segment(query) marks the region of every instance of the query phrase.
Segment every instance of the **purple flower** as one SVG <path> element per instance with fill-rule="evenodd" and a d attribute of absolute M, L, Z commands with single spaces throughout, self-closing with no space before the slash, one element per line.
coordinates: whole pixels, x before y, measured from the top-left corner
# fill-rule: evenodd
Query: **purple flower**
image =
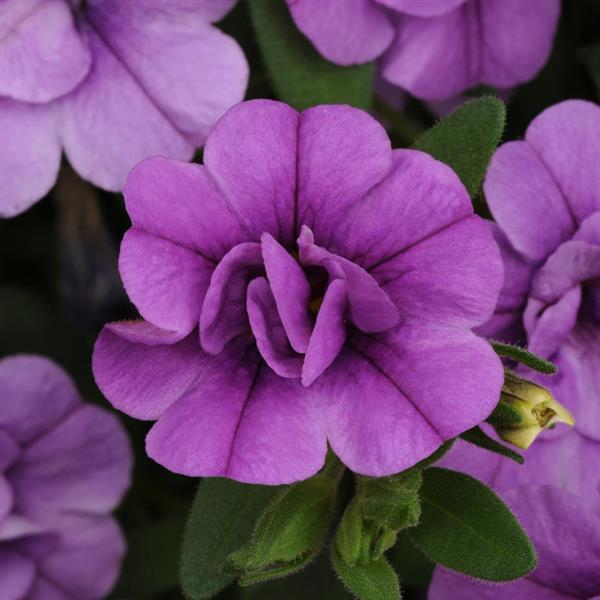
<path fill-rule="evenodd" d="M 63 149 L 72 165 L 82 177 L 107 190 L 120 191 L 131 167 L 142 159 L 159 154 L 187 160 L 203 144 L 210 129 L 226 109 L 243 98 L 247 80 L 247 63 L 237 43 L 210 24 L 225 15 L 236 0 L 155 0 L 148 2 L 133 0 L 0 0 L 0 191 L 0 217 L 12 216 L 24 211 L 47 193 L 55 182 Z"/>
<path fill-rule="evenodd" d="M 428 100 L 442 100 L 456 95 L 478 84 L 485 84 L 504 89 L 532 79 L 545 63 L 550 52 L 560 10 L 560 0 L 287 0 L 294 22 L 326 59 L 341 65 L 363 63 L 379 58 L 379 70 L 384 79 L 420 98 Z"/>
<path fill-rule="evenodd" d="M 494 155 L 484 185 L 486 197 L 497 224 L 492 226 L 503 255 L 506 274 L 495 315 L 480 331 L 493 337 L 527 344 L 531 351 L 555 362 L 560 368 L 559 375 L 548 377 L 522 372 L 550 389 L 558 401 L 573 413 L 576 423 L 573 432 L 565 428 L 543 433 L 526 455 L 526 467 L 503 463 L 494 477 L 497 482 L 533 478 L 536 482 L 564 485 L 578 493 L 595 487 L 600 477 L 596 468 L 600 455 L 600 284 L 600 111 L 600 107 L 588 102 L 574 100 L 561 103 L 546 110 L 531 123 L 523 140 L 504 144 Z"/>
<path fill-rule="evenodd" d="M 173 471 L 194 476 L 223 476 L 242 481 L 271 484 L 287 483 L 311 476 L 323 465 L 328 443 L 349 468 L 368 475 L 384 475 L 406 469 L 435 450 L 443 442 L 483 420 L 497 403 L 503 378 L 500 363 L 486 342 L 470 331 L 491 316 L 501 281 L 501 266 L 497 249 L 484 222 L 474 215 L 469 197 L 454 172 L 424 153 L 408 150 L 393 151 L 384 129 L 366 113 L 346 106 L 318 106 L 299 114 L 285 104 L 264 100 L 238 104 L 223 117 L 207 139 L 203 167 L 155 157 L 134 168 L 125 189 L 126 205 L 133 225 L 122 241 L 119 264 L 125 288 L 144 320 L 106 325 L 97 342 L 92 363 L 97 383 L 115 407 L 138 419 L 158 420 L 147 436 L 147 454 Z"/>
<path fill-rule="evenodd" d="M 445 600 L 458 597 L 462 600 L 503 600 L 508 597 L 514 600 L 573 600 L 582 599 L 597 600 L 600 596 L 600 514 L 594 501 L 591 506 L 588 501 L 569 492 L 548 486 L 528 486 L 506 494 L 505 498 L 534 543 L 538 556 L 538 566 L 532 574 L 515 582 L 499 585 L 476 581 L 438 567 L 435 572 L 428 596 L 428 600 Z"/>
<path fill-rule="evenodd" d="M 119 527 L 110 514 L 123 495 L 130 482 L 131 455 L 126 435 L 115 417 L 99 408 L 83 403 L 71 380 L 63 370 L 47 359 L 35 356 L 19 355 L 0 360 L 0 599 L 5 600 L 41 600 L 69 598 L 88 600 L 105 597 L 117 578 L 125 546 Z"/>

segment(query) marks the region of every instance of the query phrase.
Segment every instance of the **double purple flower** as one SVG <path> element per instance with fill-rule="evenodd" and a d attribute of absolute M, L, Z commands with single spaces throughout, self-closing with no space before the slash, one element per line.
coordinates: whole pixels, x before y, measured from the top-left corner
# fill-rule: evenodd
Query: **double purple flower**
<path fill-rule="evenodd" d="M 247 63 L 237 43 L 210 24 L 225 16 L 236 0 L 0 0 L 0 216 L 7 217 L 23 212 L 48 192 L 55 182 L 63 149 L 74 168 L 82 177 L 107 190 L 120 191 L 132 166 L 149 156 L 159 154 L 187 160 L 203 144 L 210 129 L 225 110 L 243 98 L 248 74 Z"/>
<path fill-rule="evenodd" d="M 247 482 L 277 484 L 308 478 L 322 467 L 328 443 L 347 466 L 360 473 L 379 476 L 404 470 L 436 450 L 442 442 L 481 422 L 497 403 L 504 373 L 491 347 L 470 330 L 491 317 L 501 283 L 501 261 L 485 222 L 475 216 L 463 185 L 449 168 L 424 153 L 392 149 L 384 129 L 366 113 L 346 106 L 318 106 L 299 114 L 285 104 L 264 100 L 238 104 L 221 119 L 207 140 L 203 167 L 155 157 L 135 167 L 124 190 L 132 226 L 122 241 L 119 265 L 125 288 L 144 320 L 108 324 L 99 337 L 92 362 L 98 385 L 115 407 L 138 419 L 157 420 L 146 440 L 149 455 L 171 470 L 193 476 L 223 476 Z"/>
<path fill-rule="evenodd" d="M 110 514 L 121 499 L 129 484 L 132 459 L 126 435 L 116 418 L 102 409 L 83 403 L 72 382 L 63 370 L 45 358 L 22 355 L 0 360 L 0 599 L 5 600 L 41 600 L 71 598 L 86 600 L 104 598 L 115 582 L 125 550 L 125 544 L 119 527 Z"/>
<path fill-rule="evenodd" d="M 406 90 L 415 96 L 427 100 L 442 100 L 456 95 L 480 83 L 503 89 L 531 80 L 545 63 L 550 52 L 560 10 L 560 0 L 287 0 L 294 22 L 326 59 L 341 65 L 361 64 L 377 59 L 379 72 L 385 81 Z"/>

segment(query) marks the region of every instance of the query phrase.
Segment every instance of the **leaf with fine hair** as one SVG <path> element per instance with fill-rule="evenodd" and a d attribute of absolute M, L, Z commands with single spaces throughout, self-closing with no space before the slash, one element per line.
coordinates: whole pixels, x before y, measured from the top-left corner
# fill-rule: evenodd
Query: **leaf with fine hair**
<path fill-rule="evenodd" d="M 458 175 L 472 198 L 478 194 L 490 160 L 501 139 L 505 123 L 505 108 L 502 101 L 492 96 L 484 96 L 464 103 L 434 126 L 425 132 L 416 140 L 414 147 L 430 154 L 435 158 L 449 165 Z"/>
<path fill-rule="evenodd" d="M 549 375 L 556 374 L 558 371 L 557 365 L 530 352 L 525 348 L 510 344 L 494 341 L 490 341 L 495 352 L 500 356 L 506 357 L 525 365 L 534 370 Z"/>
<path fill-rule="evenodd" d="M 479 427 L 475 427 L 462 433 L 459 437 L 464 440 L 481 448 L 508 458 L 520 464 L 524 464 L 525 460 L 523 456 L 486 435 L 484 431 Z"/>
<path fill-rule="evenodd" d="M 235 575 L 227 570 L 227 557 L 247 542 L 259 516 L 267 504 L 282 488 L 274 487 L 242 484 L 226 479 L 215 478 L 203 480 L 200 484 L 192 506 L 188 522 L 184 534 L 180 566 L 180 580 L 183 591 L 187 598 L 194 600 L 210 599 L 235 579 Z"/>
<path fill-rule="evenodd" d="M 510 510 L 492 490 L 477 480 L 465 474 L 444 469 L 433 467 L 424 471 L 424 482 L 421 490 L 422 504 L 421 521 L 417 527 L 407 530 L 408 537 L 432 560 L 452 570 L 480 579 L 492 581 L 511 581 L 525 576 L 535 568 L 537 562 L 535 550 L 527 535 Z"/>

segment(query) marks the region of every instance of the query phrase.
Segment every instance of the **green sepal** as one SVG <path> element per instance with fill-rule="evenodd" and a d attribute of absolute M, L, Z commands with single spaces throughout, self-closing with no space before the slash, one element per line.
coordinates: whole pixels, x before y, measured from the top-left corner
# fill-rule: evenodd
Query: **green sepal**
<path fill-rule="evenodd" d="M 329 528 L 335 511 L 337 487 L 343 468 L 337 459 L 330 457 L 325 468 L 317 475 L 312 478 L 287 487 L 276 496 L 266 508 L 260 517 L 250 540 L 246 545 L 230 555 L 228 561 L 231 568 L 243 577 L 256 572 L 267 572 L 284 568 L 287 562 L 289 568 L 295 571 L 294 563 L 302 563 L 305 558 L 319 548 L 322 540 Z"/>
<path fill-rule="evenodd" d="M 479 191 L 490 160 L 501 139 L 504 128 L 506 112 L 503 102 L 494 96 L 486 96 L 467 101 L 419 137 L 415 142 L 414 147 L 430 154 L 435 158 L 449 165 L 458 175 L 472 198 L 476 197 Z"/>
<path fill-rule="evenodd" d="M 363 542 L 363 522 L 360 507 L 355 498 L 347 506 L 339 523 L 334 540 L 334 545 L 339 553 L 343 558 L 345 562 L 351 565 L 355 564 L 361 559 Z"/>
<path fill-rule="evenodd" d="M 492 490 L 477 480 L 465 474 L 433 467 L 424 472 L 424 480 L 421 492 L 422 504 L 422 514 L 419 526 L 407 530 L 408 536 L 431 560 L 448 568 L 478 579 L 493 581 L 511 581 L 525 576 L 535 568 L 537 563 L 535 550 L 531 542 L 510 510 Z"/>
<path fill-rule="evenodd" d="M 374 63 L 345 67 L 336 65 L 324 59 L 294 24 L 286 4 L 283 0 L 248 0 L 252 24 L 257 42 L 268 73 L 278 97 L 298 110 L 303 110 L 319 104 L 347 104 L 367 110 L 372 105 L 373 95 Z"/>
<path fill-rule="evenodd" d="M 401 600 L 401 594 L 399 580 L 394 570 L 383 556 L 376 560 L 351 564 L 345 561 L 334 546 L 331 553 L 331 562 L 337 575 L 349 592 L 359 600 Z"/>
<path fill-rule="evenodd" d="M 532 353 L 525 348 L 510 344 L 500 342 L 491 340 L 490 342 L 494 350 L 500 356 L 507 357 L 528 367 L 538 372 L 550 375 L 558 373 L 558 368 L 555 364 Z"/>
<path fill-rule="evenodd" d="M 503 426 L 517 426 L 522 420 L 522 415 L 516 408 L 514 405 L 507 401 L 507 399 L 501 396 L 500 400 L 492 413 L 488 417 L 486 421 L 494 426 L 498 425 Z"/>
<path fill-rule="evenodd" d="M 475 427 L 462 433 L 459 437 L 464 440 L 481 448 L 508 458 L 520 464 L 524 464 L 525 460 L 522 455 L 516 452 L 491 438 L 479 427 Z"/>

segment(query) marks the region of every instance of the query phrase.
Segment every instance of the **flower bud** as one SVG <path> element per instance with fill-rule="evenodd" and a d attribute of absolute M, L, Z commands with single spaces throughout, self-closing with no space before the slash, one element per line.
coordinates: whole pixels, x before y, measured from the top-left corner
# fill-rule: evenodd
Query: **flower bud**
<path fill-rule="evenodd" d="M 531 381 L 522 378 L 511 371 L 505 370 L 505 380 L 501 395 L 500 403 L 504 405 L 510 410 L 511 415 L 518 415 L 518 420 L 504 423 L 494 423 L 495 430 L 502 439 L 522 449 L 527 449 L 533 442 L 542 430 L 551 428 L 558 423 L 574 424 L 574 419 L 570 412 L 555 399 L 549 390 Z"/>

